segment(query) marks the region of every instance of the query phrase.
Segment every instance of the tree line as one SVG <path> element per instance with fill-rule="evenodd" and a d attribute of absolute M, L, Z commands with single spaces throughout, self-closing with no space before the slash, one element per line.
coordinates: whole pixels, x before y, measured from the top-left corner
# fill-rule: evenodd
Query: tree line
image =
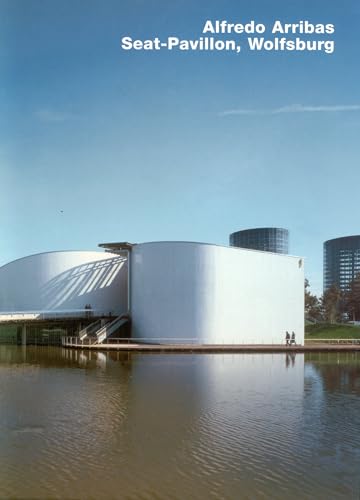
<path fill-rule="evenodd" d="M 346 291 L 340 290 L 335 284 L 325 291 L 320 298 L 310 292 L 310 286 L 309 281 L 305 278 L 305 314 L 307 319 L 317 321 L 323 321 L 331 323 L 346 321 L 360 321 L 360 274 L 358 274 L 350 283 Z"/>

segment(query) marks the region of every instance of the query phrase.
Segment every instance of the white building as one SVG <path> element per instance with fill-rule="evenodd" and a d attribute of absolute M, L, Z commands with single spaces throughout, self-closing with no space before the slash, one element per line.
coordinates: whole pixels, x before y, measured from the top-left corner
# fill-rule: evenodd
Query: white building
<path fill-rule="evenodd" d="M 297 343 L 304 344 L 304 272 L 303 259 L 286 255 L 207 244 L 183 242 L 157 242 L 134 245 L 131 251 L 131 312 L 133 337 L 162 342 L 191 342 L 211 344 L 284 344 L 285 333 L 295 331 Z"/>
<path fill-rule="evenodd" d="M 0 320 L 10 314 L 47 312 L 66 317 L 73 311 L 81 311 L 90 303 L 93 316 L 130 314 L 132 326 L 132 337 L 149 342 L 170 343 L 233 344 L 283 344 L 286 331 L 295 332 L 297 343 L 304 343 L 304 267 L 302 258 L 245 249 L 190 242 L 155 242 L 134 245 L 118 243 L 101 245 L 112 252 L 54 252 L 35 255 L 14 261 L 0 268 Z"/>
<path fill-rule="evenodd" d="M 56 317 L 67 316 L 73 311 L 83 311 L 86 305 L 90 305 L 94 315 L 121 314 L 127 307 L 126 285 L 127 281 L 127 263 L 125 258 L 116 254 L 88 251 L 60 251 L 37 254 L 22 258 L 0 267 L 0 318 L 7 313 L 33 313 L 38 312 L 56 313 Z"/>

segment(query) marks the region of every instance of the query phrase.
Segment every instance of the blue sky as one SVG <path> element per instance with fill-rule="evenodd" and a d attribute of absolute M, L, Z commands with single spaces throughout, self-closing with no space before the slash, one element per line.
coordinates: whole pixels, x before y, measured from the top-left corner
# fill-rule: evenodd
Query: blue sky
<path fill-rule="evenodd" d="M 341 2 L 261 1 L 120 0 L 116 1 L 0 0 L 0 265 L 27 254 L 60 249 L 96 249 L 99 242 L 118 241 L 190 240 L 227 244 L 229 233 L 243 228 L 277 226 L 290 229 L 290 253 L 306 256 L 306 274 L 315 292 L 322 292 L 322 241 L 335 237 L 359 233 L 359 133 L 360 129 L 359 50 L 360 4 L 355 0 Z M 206 19 L 245 22 L 254 19 L 270 27 L 273 21 L 294 22 L 306 19 L 314 23 L 335 23 L 336 53 L 249 52 L 244 49 L 239 55 L 222 52 L 123 52 L 119 40 L 126 35 L 140 39 L 169 36 L 198 39 Z"/>

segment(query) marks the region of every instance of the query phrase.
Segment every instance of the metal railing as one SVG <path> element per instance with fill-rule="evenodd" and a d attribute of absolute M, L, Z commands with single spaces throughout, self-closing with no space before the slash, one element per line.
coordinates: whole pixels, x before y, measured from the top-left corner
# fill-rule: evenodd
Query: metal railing
<path fill-rule="evenodd" d="M 99 343 L 103 343 L 111 334 L 116 332 L 117 328 L 118 329 L 129 321 L 129 316 L 126 314 L 122 314 L 116 318 L 111 322 L 107 323 L 96 332 L 97 338 L 97 342 Z"/>
<path fill-rule="evenodd" d="M 109 311 L 100 310 L 94 309 L 74 309 L 70 310 L 56 310 L 34 311 L 22 311 L 0 312 L 0 322 L 19 321 L 49 320 L 50 319 L 66 319 L 89 318 L 101 316 L 107 317 L 111 316 Z"/>
<path fill-rule="evenodd" d="M 88 325 L 79 332 L 79 339 L 83 339 L 92 334 L 96 333 L 99 329 L 103 327 L 106 322 L 111 320 L 109 318 L 105 319 L 100 318 Z"/>
<path fill-rule="evenodd" d="M 360 338 L 356 339 L 322 339 L 316 338 L 312 339 L 306 338 L 305 341 L 306 344 L 314 343 L 331 344 L 360 344 Z"/>
<path fill-rule="evenodd" d="M 214 341 L 214 339 L 208 338 L 175 338 L 171 337 L 167 338 L 163 337 L 155 338 L 148 338 L 132 337 L 128 338 L 120 337 L 107 337 L 100 343 L 96 337 L 81 338 L 72 336 L 73 337 L 62 337 L 62 345 L 65 346 L 100 345 L 128 344 L 137 345 L 165 345 L 169 346 L 174 345 L 202 345 L 225 346 L 229 345 L 258 346 L 286 346 L 285 341 L 281 342 L 259 342 L 258 338 L 252 342 L 242 342 L 237 339 L 225 339 Z M 295 344 L 295 346 L 300 347 L 304 344 Z"/>
<path fill-rule="evenodd" d="M 97 344 L 97 338 L 95 337 L 89 337 L 81 339 L 81 338 L 77 336 L 73 337 L 63 336 L 61 339 L 61 344 L 63 347 L 80 346 L 87 346 Z"/>
<path fill-rule="evenodd" d="M 101 345 L 108 344 L 135 344 L 134 339 L 121 337 L 115 338 L 108 338 L 104 340 L 101 344 L 98 343 L 97 337 L 91 337 L 81 338 L 77 336 L 70 337 L 65 335 L 62 339 L 61 343 L 63 347 L 78 346 Z"/>

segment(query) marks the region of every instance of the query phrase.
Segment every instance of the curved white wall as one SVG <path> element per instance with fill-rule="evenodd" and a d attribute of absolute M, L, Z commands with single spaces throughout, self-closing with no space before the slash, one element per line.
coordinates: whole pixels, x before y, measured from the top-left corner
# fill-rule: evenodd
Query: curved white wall
<path fill-rule="evenodd" d="M 120 314 L 127 311 L 127 263 L 124 257 L 114 254 L 102 252 L 74 251 L 63 251 L 38 254 L 16 260 L 0 268 L 0 312 L 43 311 L 67 311 L 77 309 L 83 309 L 86 304 L 90 304 L 93 310 L 103 314 Z"/>
<path fill-rule="evenodd" d="M 181 242 L 142 243 L 133 247 L 131 255 L 131 294 L 132 336 L 151 340 L 180 339 L 203 343 L 274 344 L 284 343 L 285 331 L 295 331 L 298 343 L 304 343 L 304 277 L 303 260 L 296 257 L 242 249 L 204 244 Z"/>

